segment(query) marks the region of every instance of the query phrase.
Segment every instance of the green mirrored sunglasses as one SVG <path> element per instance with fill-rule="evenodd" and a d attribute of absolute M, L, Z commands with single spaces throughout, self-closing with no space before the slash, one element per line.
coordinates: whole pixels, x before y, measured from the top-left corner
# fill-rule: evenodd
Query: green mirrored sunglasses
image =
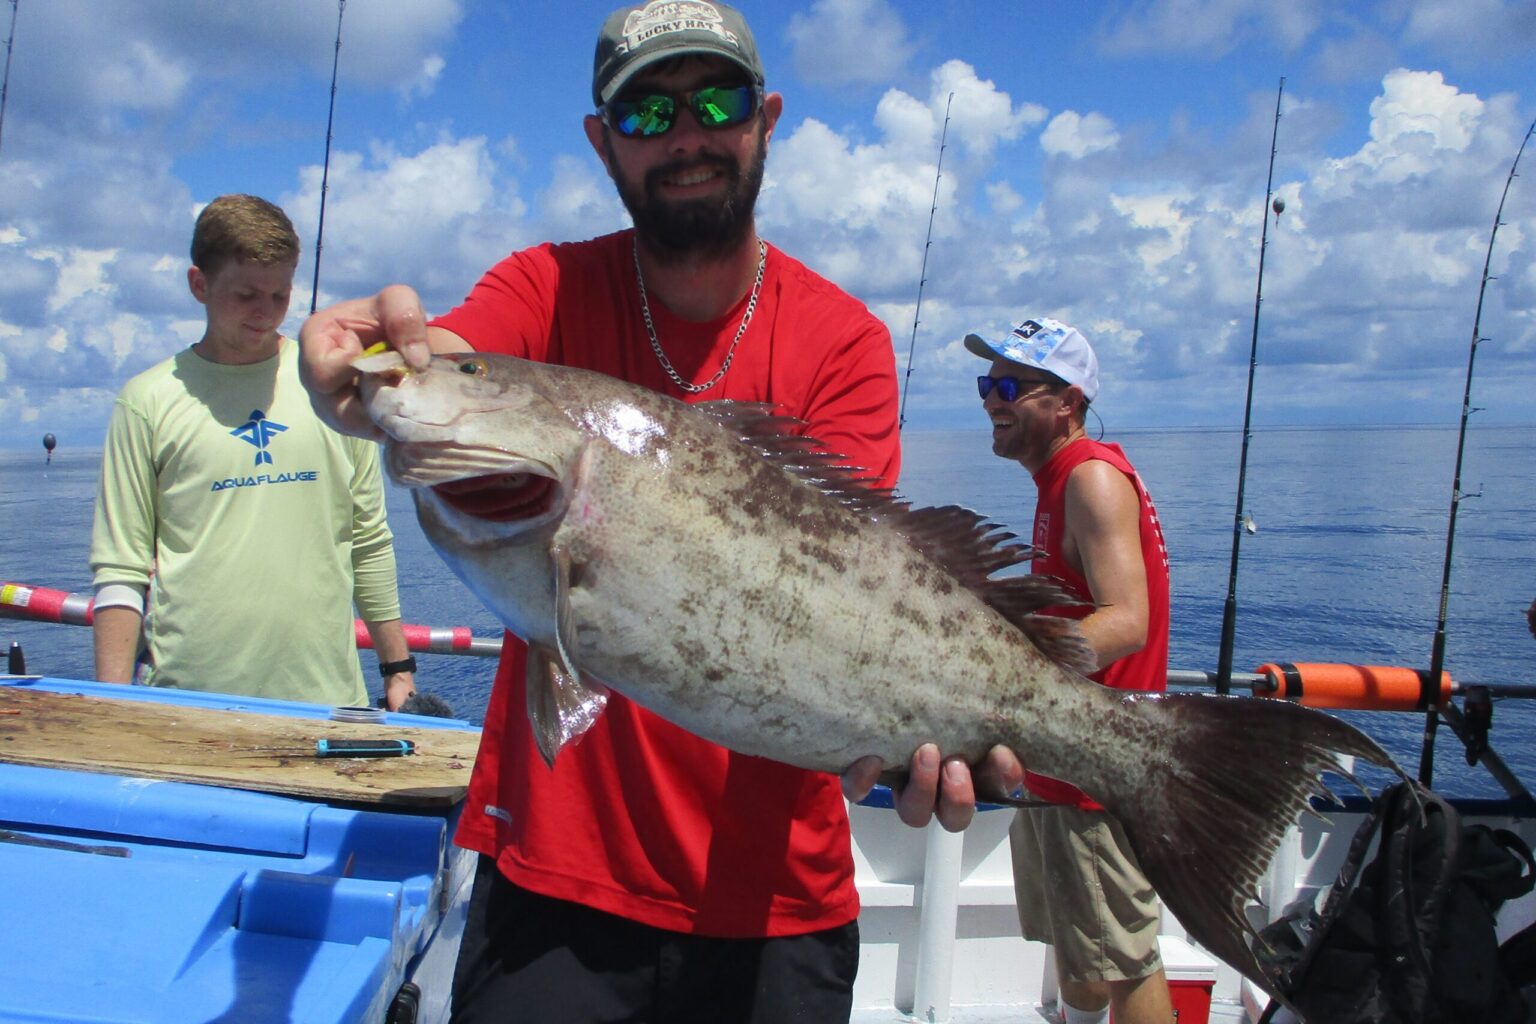
<path fill-rule="evenodd" d="M 757 111 L 759 92 L 754 85 L 707 86 L 679 96 L 659 92 L 614 99 L 603 107 L 606 123 L 626 137 L 652 137 L 664 134 L 673 127 L 683 106 L 691 108 L 700 125 L 707 129 L 721 129 L 742 124 Z"/>

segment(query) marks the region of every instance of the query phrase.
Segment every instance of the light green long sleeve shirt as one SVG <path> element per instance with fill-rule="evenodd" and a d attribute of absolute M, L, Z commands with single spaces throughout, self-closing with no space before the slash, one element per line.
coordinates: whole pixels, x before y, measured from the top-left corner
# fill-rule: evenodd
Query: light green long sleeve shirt
<path fill-rule="evenodd" d="M 297 345 L 286 338 L 276 358 L 250 365 L 213 364 L 188 349 L 128 381 L 116 401 L 105 444 L 91 550 L 94 584 L 149 585 L 150 600 L 146 625 L 151 668 L 147 683 L 340 705 L 363 705 L 368 699 L 355 646 L 353 611 L 372 621 L 399 618 L 395 560 L 375 443 L 337 433 L 319 421 L 297 376 Z"/>

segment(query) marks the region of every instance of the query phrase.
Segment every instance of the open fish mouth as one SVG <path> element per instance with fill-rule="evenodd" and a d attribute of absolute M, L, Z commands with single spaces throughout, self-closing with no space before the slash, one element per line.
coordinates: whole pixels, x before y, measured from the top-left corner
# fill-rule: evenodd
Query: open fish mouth
<path fill-rule="evenodd" d="M 536 517 L 551 512 L 559 494 L 559 482 L 553 469 L 537 460 L 527 459 L 497 448 L 459 444 L 452 441 L 403 441 L 393 438 L 385 442 L 385 467 L 391 480 L 403 486 L 428 489 L 446 505 L 475 518 L 506 522 Z"/>
<path fill-rule="evenodd" d="M 431 489 L 444 504 L 465 515 L 493 522 L 513 522 L 544 517 L 552 511 L 557 493 L 556 481 L 549 477 L 530 473 L 512 473 L 491 474 L 460 479 L 434 485 Z"/>

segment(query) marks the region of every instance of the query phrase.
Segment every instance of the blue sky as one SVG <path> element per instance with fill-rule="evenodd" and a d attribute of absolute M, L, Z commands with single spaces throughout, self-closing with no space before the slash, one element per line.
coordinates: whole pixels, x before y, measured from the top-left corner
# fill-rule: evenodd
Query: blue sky
<path fill-rule="evenodd" d="M 1287 211 L 1270 225 L 1254 411 L 1255 425 L 1457 423 L 1483 258 L 1504 178 L 1536 111 L 1536 5 L 1506 0 L 1183 0 L 1089 3 L 1082 0 L 742 0 L 785 112 L 774 138 L 758 218 L 763 235 L 861 297 L 891 328 L 899 372 L 913 347 L 908 430 L 982 425 L 971 379 L 981 367 L 959 344 L 968 329 L 1002 330 L 1025 316 L 1053 315 L 1079 325 L 1098 348 L 1105 380 L 1097 407 L 1110 431 L 1156 426 L 1241 426 L 1253 320 L 1254 289 L 1276 87 L 1286 77 L 1274 186 Z M 198 1 L 19 0 L 0 150 L 0 447 L 35 446 L 47 430 L 74 448 L 99 445 L 114 394 L 125 380 L 199 337 L 202 312 L 185 290 L 186 248 L 196 210 L 221 192 L 254 191 L 286 207 L 306 244 L 287 332 L 308 312 L 337 4 L 331 0 Z M 345 7 L 320 290 L 321 304 L 400 281 L 416 286 L 433 312 L 450 308 L 495 259 L 522 245 L 603 234 L 628 222 L 579 127 L 589 104 L 591 51 L 608 2 L 519 3 L 484 0 L 348 0 Z M 1483 423 L 1536 422 L 1536 153 L 1528 153 L 1505 210 L 1484 311 L 1473 399 Z M 920 325 L 912 326 L 945 108 L 953 93 Z"/>

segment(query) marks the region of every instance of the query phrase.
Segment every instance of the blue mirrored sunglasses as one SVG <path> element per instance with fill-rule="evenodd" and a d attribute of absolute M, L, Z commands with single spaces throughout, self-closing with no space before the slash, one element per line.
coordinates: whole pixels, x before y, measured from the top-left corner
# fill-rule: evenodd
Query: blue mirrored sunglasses
<path fill-rule="evenodd" d="M 681 97 L 659 92 L 611 100 L 603 108 L 605 122 L 625 137 L 655 137 L 666 133 L 674 126 L 683 106 L 690 107 L 701 126 L 707 129 L 722 129 L 742 124 L 752 117 L 758 107 L 759 91 L 755 85 L 705 86 Z"/>
<path fill-rule="evenodd" d="M 977 377 L 978 393 L 984 401 L 995 388 L 1004 402 L 1012 402 L 1018 399 L 1021 394 L 1028 394 L 1040 388 L 1048 388 L 1053 386 L 1053 382 L 1044 380 L 1028 380 L 1010 376 L 993 377 L 989 375 L 982 375 Z"/>

